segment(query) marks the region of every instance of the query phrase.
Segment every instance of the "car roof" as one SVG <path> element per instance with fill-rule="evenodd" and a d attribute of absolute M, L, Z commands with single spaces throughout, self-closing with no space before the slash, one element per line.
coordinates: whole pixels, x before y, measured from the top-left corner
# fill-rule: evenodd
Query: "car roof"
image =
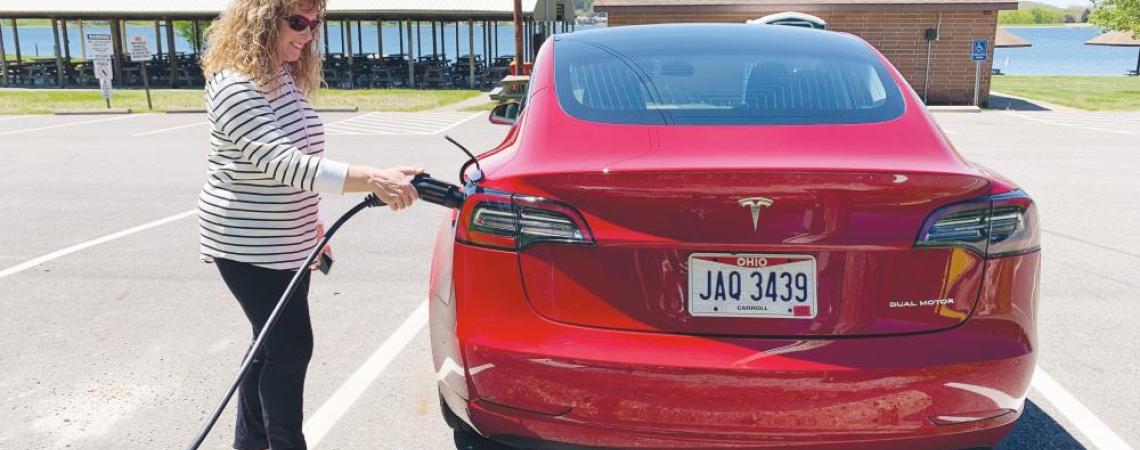
<path fill-rule="evenodd" d="M 867 52 L 872 48 L 861 39 L 851 34 L 801 27 L 779 26 L 763 26 L 752 24 L 713 23 L 709 24 L 668 24 L 636 25 L 584 30 L 554 36 L 557 41 L 583 41 L 601 45 L 623 53 L 635 53 L 639 50 L 658 48 L 674 48 L 678 46 L 689 48 L 701 48 L 729 50 L 739 45 L 754 48 L 757 44 L 782 47 L 787 50 L 808 54 L 841 52 Z"/>

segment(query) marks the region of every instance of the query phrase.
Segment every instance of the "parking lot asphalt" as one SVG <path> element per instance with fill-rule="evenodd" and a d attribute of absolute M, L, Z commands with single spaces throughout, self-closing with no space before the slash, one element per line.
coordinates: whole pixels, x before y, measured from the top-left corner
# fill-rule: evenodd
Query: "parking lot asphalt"
<path fill-rule="evenodd" d="M 0 184 L 0 305 L 0 449 L 117 449 L 185 447 L 230 381 L 249 342 L 249 327 L 212 266 L 197 261 L 197 224 L 191 212 L 204 176 L 204 157 L 208 151 L 202 114 L 109 116 L 0 116 L 0 144 L 9 169 Z M 1140 341 L 1140 313 L 1135 306 L 1140 237 L 1131 231 L 1140 220 L 1133 181 L 1140 178 L 1140 146 L 1136 146 L 1135 114 L 1083 116 L 1037 111 L 935 115 L 961 153 L 1018 181 L 1039 203 L 1044 233 L 1041 289 L 1039 369 L 1025 415 L 1001 449 L 1140 448 L 1140 388 L 1132 380 L 1140 371 L 1135 343 Z M 493 444 L 452 434 L 440 418 L 427 333 L 422 322 L 432 239 L 444 210 L 422 203 L 403 213 L 369 209 L 347 224 L 332 243 L 337 262 L 330 276 L 315 277 L 310 298 L 317 345 L 306 388 L 306 429 L 312 449 L 503 449 Z M 357 134 L 329 133 L 328 156 L 344 161 L 382 166 L 421 165 L 438 178 L 454 180 L 463 155 L 442 139 L 445 132 L 474 149 L 492 148 L 507 131 L 476 117 L 453 117 L 453 122 L 396 133 L 365 127 Z M 233 435 L 231 407 L 203 448 L 228 448 Z M 326 218 L 335 218 L 359 201 L 358 196 L 326 196 Z M 383 123 L 359 114 L 323 113 L 325 124 Z"/>

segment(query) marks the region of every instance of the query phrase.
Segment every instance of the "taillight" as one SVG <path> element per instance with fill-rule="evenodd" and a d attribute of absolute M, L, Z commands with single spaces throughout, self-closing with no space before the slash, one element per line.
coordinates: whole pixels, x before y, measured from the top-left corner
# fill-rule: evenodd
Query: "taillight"
<path fill-rule="evenodd" d="M 548 199 L 496 191 L 484 191 L 471 195 L 465 202 L 466 207 L 461 215 L 457 235 L 458 240 L 474 244 L 510 250 L 519 250 L 536 243 L 548 242 L 574 244 L 592 244 L 594 240 L 582 216 L 569 205 Z"/>
<path fill-rule="evenodd" d="M 919 234 L 916 246 L 936 247 L 957 246 L 969 248 L 989 258 L 993 258 L 1031 252 L 1040 249 L 1040 238 L 1036 208 L 1031 198 L 1020 189 L 1010 192 L 946 206 L 938 209 L 928 218 Z"/>

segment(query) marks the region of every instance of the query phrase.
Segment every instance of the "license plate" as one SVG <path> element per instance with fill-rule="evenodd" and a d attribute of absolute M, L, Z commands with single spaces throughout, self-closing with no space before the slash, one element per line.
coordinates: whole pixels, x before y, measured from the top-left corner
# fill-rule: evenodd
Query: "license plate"
<path fill-rule="evenodd" d="M 814 257 L 801 255 L 753 254 L 708 254 L 696 253 L 689 256 L 689 274 L 688 311 L 694 317 L 734 317 L 812 319 L 817 315 L 816 278 L 816 262 Z"/>

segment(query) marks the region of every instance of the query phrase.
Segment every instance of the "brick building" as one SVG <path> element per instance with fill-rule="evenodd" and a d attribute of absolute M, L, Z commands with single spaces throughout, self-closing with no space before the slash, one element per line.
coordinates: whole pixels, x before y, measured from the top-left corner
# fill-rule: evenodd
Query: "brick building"
<path fill-rule="evenodd" d="M 715 22 L 738 23 L 779 12 L 794 11 L 818 16 L 827 22 L 828 29 L 856 34 L 871 43 L 895 65 L 919 95 L 926 95 L 927 104 L 972 104 L 974 95 L 975 65 L 971 58 L 972 42 L 978 38 L 990 41 L 988 59 L 981 64 L 980 103 L 987 104 L 998 11 L 1017 9 L 1017 0 L 596 0 L 594 10 L 607 13 L 609 26 L 662 23 L 695 22 Z M 938 40 L 927 42 L 927 29 L 938 29 Z"/>

